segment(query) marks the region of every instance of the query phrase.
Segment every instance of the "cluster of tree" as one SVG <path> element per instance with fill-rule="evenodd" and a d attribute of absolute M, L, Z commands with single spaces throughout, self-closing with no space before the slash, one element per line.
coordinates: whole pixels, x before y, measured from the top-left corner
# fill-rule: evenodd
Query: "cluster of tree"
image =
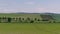
<path fill-rule="evenodd" d="M 55 20 L 54 19 L 51 15 L 40 15 L 43 21 Z"/>
<path fill-rule="evenodd" d="M 34 19 L 28 18 L 30 17 L 24 18 L 18 17 L 20 18 L 16 17 L 13 18 L 9 17 L 0 17 L 0 23 L 3 22 L 3 23 L 8 22 L 8 23 L 15 22 L 19 22 L 24 23 L 22 22 L 28 23 L 26 22 L 33 23 L 35 21 L 40 21 L 40 20 L 36 18 Z"/>
<path fill-rule="evenodd" d="M 41 15 L 42 19 L 42 20 L 39 18 L 35 18 L 31 19 L 30 17 L 25 18 L 19 17 L 13 17 L 15 18 L 9 17 L 0 17 L 0 23 L 3 23 L 1 22 L 5 23 L 9 22 L 8 23 L 14 22 L 18 23 L 16 22 L 21 23 L 35 23 L 36 20 L 37 22 L 44 21 L 49 21 L 50 24 L 52 22 L 48 20 L 53 19 L 51 16 L 45 15 Z"/>

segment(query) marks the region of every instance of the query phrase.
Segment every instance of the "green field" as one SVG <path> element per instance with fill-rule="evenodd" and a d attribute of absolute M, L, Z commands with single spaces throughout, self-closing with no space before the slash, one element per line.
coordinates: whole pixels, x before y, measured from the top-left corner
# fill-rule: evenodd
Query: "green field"
<path fill-rule="evenodd" d="M 16 24 L 8 23 L 10 24 L 6 23 L 1 23 L 0 26 L 0 34 L 60 34 L 60 24 Z"/>
<path fill-rule="evenodd" d="M 25 14 L 21 13 L 23 14 L 0 14 L 0 17 L 6 16 L 7 17 L 27 17 L 25 16 L 30 17 L 40 17 L 40 14 Z"/>
<path fill-rule="evenodd" d="M 20 23 L 20 21 L 18 25 L 18 23 L 0 23 L 0 34 L 60 34 L 60 23 L 47 23 L 43 22 L 43 24 L 41 23 L 37 24 L 39 23 L 31 23 L 33 24 L 27 23 Z M 0 17 L 5 17 L 3 16 L 10 17 L 18 17 L 25 18 L 29 17 L 32 18 L 36 18 L 41 19 L 41 18 L 40 14 L 0 14 Z M 58 21 L 60 21 L 59 19 L 60 17 L 58 18 L 59 15 L 55 15 L 53 16 L 52 14 L 52 18 L 53 17 Z M 44 23 L 45 23 L 45 24 L 44 25 Z"/>

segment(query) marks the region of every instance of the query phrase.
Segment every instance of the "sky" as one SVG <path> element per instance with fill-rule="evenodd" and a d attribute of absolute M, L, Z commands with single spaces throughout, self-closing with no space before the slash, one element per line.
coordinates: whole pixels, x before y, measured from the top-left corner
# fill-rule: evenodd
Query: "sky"
<path fill-rule="evenodd" d="M 12 13 L 21 12 L 34 13 L 42 13 L 46 12 L 55 13 L 60 13 L 60 0 L 0 0 L 0 13 Z"/>

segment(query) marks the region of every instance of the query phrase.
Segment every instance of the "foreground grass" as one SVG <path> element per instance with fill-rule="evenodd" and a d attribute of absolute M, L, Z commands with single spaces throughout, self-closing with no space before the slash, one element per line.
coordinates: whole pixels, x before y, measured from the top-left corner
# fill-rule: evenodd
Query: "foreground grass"
<path fill-rule="evenodd" d="M 60 34 L 60 24 L 14 24 L 8 23 L 10 24 L 6 23 L 0 23 L 0 34 Z"/>

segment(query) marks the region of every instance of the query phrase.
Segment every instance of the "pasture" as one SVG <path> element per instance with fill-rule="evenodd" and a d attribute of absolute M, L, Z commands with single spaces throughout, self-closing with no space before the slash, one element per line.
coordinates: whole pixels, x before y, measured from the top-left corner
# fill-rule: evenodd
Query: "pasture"
<path fill-rule="evenodd" d="M 60 34 L 60 24 L 19 24 L 7 23 L 0 23 L 0 34 Z"/>
<path fill-rule="evenodd" d="M 42 22 L 38 23 L 28 23 L 30 22 L 27 23 L 23 22 L 25 23 L 21 22 L 23 23 L 19 22 L 18 23 L 16 22 L 12 23 L 14 22 L 10 23 L 6 23 L 2 22 L 1 24 L 0 22 L 0 34 L 60 34 L 60 23 L 56 23 L 58 22 L 54 23 L 43 22 L 42 24 Z M 16 17 L 20 17 L 26 19 L 24 18 L 30 17 L 31 19 L 35 18 L 42 19 L 40 15 L 41 14 L 0 14 L 0 17 L 5 17 L 3 16 L 9 17 L 13 17 L 11 18 Z M 3 21 L 3 20 L 2 19 L 2 21 Z M 35 20 L 34 19 L 34 21 L 35 21 Z M 39 20 L 38 19 L 38 21 L 39 21 Z M 44 25 L 44 23 L 45 23 L 45 24 Z"/>
<path fill-rule="evenodd" d="M 12 14 L 14 13 L 6 14 L 7 13 L 3 14 L 5 13 L 2 14 L 1 12 L 0 17 L 6 16 L 7 17 L 23 17 L 21 18 L 26 17 L 34 17 L 32 18 L 36 17 L 40 17 L 40 14 L 25 14 L 27 13 L 23 14 L 25 13 L 17 14 Z"/>

